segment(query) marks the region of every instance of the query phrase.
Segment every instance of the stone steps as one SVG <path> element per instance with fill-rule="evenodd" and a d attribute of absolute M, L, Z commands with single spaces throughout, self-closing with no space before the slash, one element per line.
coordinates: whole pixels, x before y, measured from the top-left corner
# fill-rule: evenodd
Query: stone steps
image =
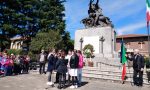
<path fill-rule="evenodd" d="M 110 69 L 106 68 L 108 69 L 101 69 L 98 67 L 84 67 L 83 70 L 83 77 L 90 78 L 101 79 L 108 80 L 117 81 L 121 81 L 121 75 L 122 77 L 121 73 L 122 75 L 121 69 L 120 69 L 116 70 L 118 69 L 114 70 L 112 68 L 112 71 L 110 67 Z M 132 69 L 129 73 L 127 70 L 127 77 L 128 77 L 126 81 L 129 82 L 131 82 L 133 77 L 132 78 L 133 74 L 133 70 Z M 149 85 L 148 80 L 145 72 L 143 78 L 144 84 L 145 84 Z"/>

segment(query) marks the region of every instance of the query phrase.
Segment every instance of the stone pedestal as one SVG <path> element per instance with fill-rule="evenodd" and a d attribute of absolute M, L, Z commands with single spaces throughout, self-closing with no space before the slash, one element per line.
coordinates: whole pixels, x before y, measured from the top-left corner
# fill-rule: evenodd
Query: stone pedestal
<path fill-rule="evenodd" d="M 89 44 L 93 45 L 94 49 L 94 55 L 97 57 L 113 57 L 113 52 L 115 51 L 114 49 L 115 45 L 114 47 L 115 44 L 114 29 L 110 27 L 98 27 L 94 28 L 82 29 L 76 31 L 75 34 L 75 49 L 80 50 L 81 50 L 81 46 L 82 48 L 83 49 L 85 45 Z M 103 36 L 104 41 L 100 39 L 102 39 L 102 38 Z M 103 46 L 101 45 L 102 43 L 103 45 Z M 82 38 L 82 43 L 81 41 Z"/>

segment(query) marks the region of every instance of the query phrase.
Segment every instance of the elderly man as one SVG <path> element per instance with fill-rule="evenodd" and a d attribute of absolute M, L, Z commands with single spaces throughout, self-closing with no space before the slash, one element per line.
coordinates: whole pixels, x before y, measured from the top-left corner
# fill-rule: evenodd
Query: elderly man
<path fill-rule="evenodd" d="M 45 69 L 46 57 L 45 51 L 43 50 L 41 50 L 40 57 L 39 58 L 39 62 L 40 66 L 39 73 L 41 74 L 45 73 L 46 75 Z"/>
<path fill-rule="evenodd" d="M 143 85 L 143 77 L 144 63 L 144 57 L 140 54 L 138 49 L 135 49 L 134 54 L 133 58 L 132 56 L 133 64 L 133 68 L 134 72 L 133 75 L 133 79 L 134 85 L 141 86 Z"/>

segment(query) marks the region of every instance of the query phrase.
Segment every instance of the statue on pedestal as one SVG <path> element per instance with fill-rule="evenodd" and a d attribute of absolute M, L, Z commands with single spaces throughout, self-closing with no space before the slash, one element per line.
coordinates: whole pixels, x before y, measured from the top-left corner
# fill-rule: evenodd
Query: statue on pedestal
<path fill-rule="evenodd" d="M 97 0 L 96 4 L 93 4 L 94 0 L 90 0 L 88 14 L 90 16 L 84 19 L 83 18 L 81 22 L 85 25 L 86 28 L 93 27 L 102 27 L 109 26 L 113 27 L 113 26 L 109 18 L 104 16 L 102 13 L 102 9 L 100 8 L 98 4 L 99 2 L 99 0 Z"/>

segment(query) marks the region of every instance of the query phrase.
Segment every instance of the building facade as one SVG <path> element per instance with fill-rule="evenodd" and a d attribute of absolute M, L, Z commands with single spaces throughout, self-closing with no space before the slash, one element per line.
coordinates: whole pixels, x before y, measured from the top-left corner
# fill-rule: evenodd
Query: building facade
<path fill-rule="evenodd" d="M 123 35 L 117 36 L 116 41 L 116 51 L 118 52 L 122 51 L 120 50 L 121 46 L 121 41 L 123 40 L 125 44 L 127 52 L 128 53 L 134 52 L 135 49 L 139 49 L 141 54 L 147 56 L 148 56 L 148 36 L 147 35 L 137 34 L 129 34 L 127 35 Z"/>

